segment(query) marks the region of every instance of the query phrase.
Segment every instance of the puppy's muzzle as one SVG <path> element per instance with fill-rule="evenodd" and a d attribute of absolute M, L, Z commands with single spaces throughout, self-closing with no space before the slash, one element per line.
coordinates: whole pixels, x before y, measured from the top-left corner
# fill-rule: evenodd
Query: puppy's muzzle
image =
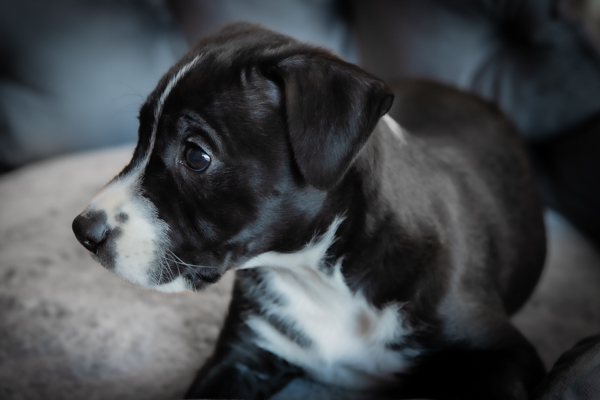
<path fill-rule="evenodd" d="M 101 245 L 106 241 L 111 231 L 111 229 L 107 222 L 107 215 L 105 211 L 93 211 L 89 212 L 85 212 L 77 216 L 73 221 L 72 228 L 77 239 L 82 245 L 92 253 L 96 254 Z"/>

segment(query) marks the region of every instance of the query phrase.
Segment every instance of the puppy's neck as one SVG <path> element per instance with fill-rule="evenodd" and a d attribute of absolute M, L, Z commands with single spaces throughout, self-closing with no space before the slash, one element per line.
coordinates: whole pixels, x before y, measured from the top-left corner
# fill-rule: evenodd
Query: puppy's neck
<path fill-rule="evenodd" d="M 348 179 L 352 181 L 355 194 L 352 198 L 352 203 L 349 207 L 353 208 L 349 214 L 362 216 L 362 220 L 348 221 L 350 223 L 354 222 L 353 230 L 359 230 L 369 237 L 379 229 L 381 225 L 389 221 L 390 214 L 395 214 L 398 209 L 398 187 L 404 173 L 403 168 L 393 169 L 395 164 L 409 153 L 409 145 L 410 135 L 394 120 L 387 113 L 379 121 L 370 139 L 362 150 L 349 173 Z"/>
<path fill-rule="evenodd" d="M 346 178 L 347 186 L 343 190 L 348 193 L 348 187 L 353 187 L 346 217 L 338 229 L 335 241 L 328 250 L 327 262 L 343 259 L 342 272 L 349 287 L 355 291 L 361 291 L 372 304 L 379 307 L 391 302 L 404 302 L 409 300 L 424 277 L 420 266 L 432 262 L 444 252 L 434 227 L 417 223 L 418 219 L 408 212 L 404 212 L 402 204 L 404 191 L 411 189 L 410 153 L 411 137 L 404 131 L 400 137 L 394 132 L 389 123 L 382 119 Z"/>

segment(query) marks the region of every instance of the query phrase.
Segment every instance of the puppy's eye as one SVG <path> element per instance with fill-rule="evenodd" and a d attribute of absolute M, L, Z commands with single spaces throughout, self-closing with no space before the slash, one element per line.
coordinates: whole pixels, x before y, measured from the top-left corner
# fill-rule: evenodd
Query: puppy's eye
<path fill-rule="evenodd" d="M 210 156 L 199 147 L 195 146 L 190 146 L 187 150 L 185 156 L 185 162 L 187 167 L 194 171 L 202 171 L 206 169 L 209 165 L 211 161 Z"/>

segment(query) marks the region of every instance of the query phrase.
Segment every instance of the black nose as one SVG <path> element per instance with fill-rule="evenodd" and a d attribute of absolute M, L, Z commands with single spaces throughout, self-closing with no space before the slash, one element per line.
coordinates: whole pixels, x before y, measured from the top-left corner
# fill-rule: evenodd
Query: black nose
<path fill-rule="evenodd" d="M 77 216 L 73 221 L 72 228 L 77 239 L 85 248 L 94 253 L 96 253 L 101 244 L 105 241 L 110 229 L 109 225 L 107 223 L 107 215 L 105 211 L 92 211 L 88 212 L 85 212 Z"/>

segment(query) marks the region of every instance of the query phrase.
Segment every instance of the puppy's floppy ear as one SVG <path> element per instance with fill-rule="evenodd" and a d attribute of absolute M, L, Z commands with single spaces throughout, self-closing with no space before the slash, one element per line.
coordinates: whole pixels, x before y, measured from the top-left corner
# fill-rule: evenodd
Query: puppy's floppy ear
<path fill-rule="evenodd" d="M 279 62 L 275 71 L 283 80 L 285 101 L 290 139 L 295 158 L 301 172 L 308 183 L 322 190 L 331 188 L 340 181 L 370 136 L 379 119 L 389 110 L 393 101 L 393 93 L 381 80 L 375 78 L 358 67 L 325 52 L 316 51 L 312 53 L 292 56 Z"/>

